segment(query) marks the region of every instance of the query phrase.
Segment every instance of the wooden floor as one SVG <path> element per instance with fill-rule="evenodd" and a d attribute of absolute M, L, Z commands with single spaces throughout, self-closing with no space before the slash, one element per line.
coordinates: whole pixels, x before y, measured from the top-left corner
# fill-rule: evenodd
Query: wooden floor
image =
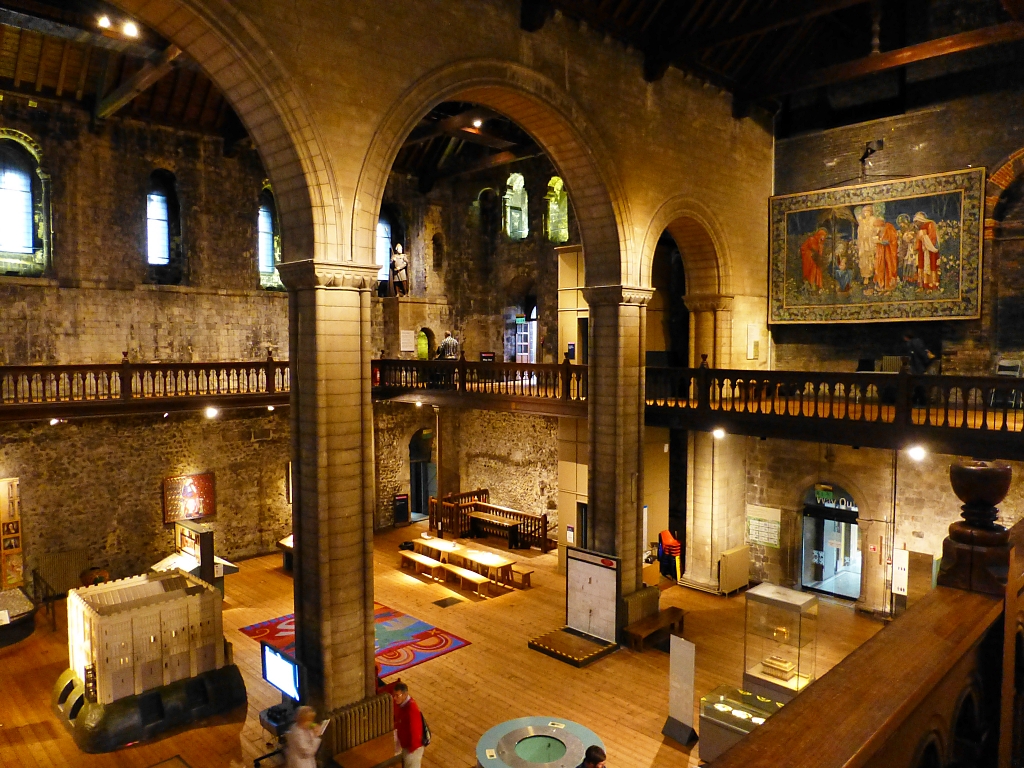
<path fill-rule="evenodd" d="M 555 572 L 556 554 L 517 550 L 515 556 L 535 569 L 531 589 L 510 591 L 485 599 L 398 569 L 397 543 L 419 534 L 425 523 L 377 535 L 375 550 L 375 600 L 470 640 L 471 645 L 401 673 L 431 726 L 433 740 L 424 757 L 424 768 L 472 768 L 476 741 L 490 727 L 509 718 L 538 715 L 576 720 L 597 732 L 609 747 L 609 765 L 622 768 L 698 765 L 699 745 L 691 752 L 660 736 L 667 712 L 669 655 L 653 649 L 640 654 L 624 649 L 581 670 L 527 648 L 528 640 L 564 624 L 564 578 Z M 249 766 L 268 746 L 258 723 L 258 712 L 281 699 L 260 677 L 259 644 L 237 631 L 243 626 L 292 612 L 292 580 L 282 569 L 279 554 L 242 562 L 239 574 L 227 577 L 223 627 L 246 681 L 249 699 L 247 710 L 108 755 L 84 755 L 49 710 L 50 687 L 67 664 L 66 617 L 61 603 L 56 633 L 40 615 L 33 637 L 0 653 L 0 768 L 125 766 L 144 768 L 179 754 L 192 768 Z M 697 645 L 696 689 L 699 695 L 721 684 L 740 685 L 742 677 L 743 596 L 724 598 L 673 586 L 662 593 L 662 605 L 677 605 L 686 611 L 684 636 Z M 820 609 L 817 666 L 819 676 L 876 632 L 882 625 L 855 612 L 848 604 L 823 599 Z M 445 609 L 432 603 L 452 595 L 465 600 Z"/>

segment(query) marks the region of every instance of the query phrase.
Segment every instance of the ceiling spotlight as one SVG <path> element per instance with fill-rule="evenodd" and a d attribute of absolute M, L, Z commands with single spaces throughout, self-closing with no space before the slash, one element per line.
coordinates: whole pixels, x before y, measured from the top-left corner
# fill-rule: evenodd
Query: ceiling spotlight
<path fill-rule="evenodd" d="M 473 120 L 472 123 L 473 127 L 478 128 L 482 127 L 483 123 L 482 119 L 477 119 Z"/>
<path fill-rule="evenodd" d="M 98 27 L 105 29 L 109 29 L 111 26 L 111 21 L 109 17 L 103 14 L 97 21 Z"/>
<path fill-rule="evenodd" d="M 123 34 L 128 37 L 134 38 L 138 36 L 139 32 L 137 25 L 133 22 L 129 21 L 126 21 L 123 26 L 122 29 Z"/>
<path fill-rule="evenodd" d="M 169 417 L 169 413 L 167 412 L 166 411 L 163 415 L 163 418 L 167 418 Z"/>
<path fill-rule="evenodd" d="M 52 418 L 49 422 L 51 426 L 54 426 L 60 423 L 60 419 L 56 418 Z"/>
<path fill-rule="evenodd" d="M 422 407 L 422 402 L 420 401 L 416 401 L 416 407 Z"/>
<path fill-rule="evenodd" d="M 206 418 L 211 419 L 215 418 L 219 414 L 219 410 L 213 406 L 209 406 L 204 409 L 204 414 Z"/>
<path fill-rule="evenodd" d="M 267 408 L 267 410 L 271 412 L 275 410 L 275 407 L 272 405 L 268 405 Z"/>
<path fill-rule="evenodd" d="M 920 462 L 925 458 L 927 454 L 925 448 L 919 445 L 915 445 L 908 450 L 908 454 L 913 461 Z"/>
<path fill-rule="evenodd" d="M 725 437 L 727 432 L 722 428 L 715 428 L 712 432 L 713 437 L 716 439 L 721 439 Z"/>

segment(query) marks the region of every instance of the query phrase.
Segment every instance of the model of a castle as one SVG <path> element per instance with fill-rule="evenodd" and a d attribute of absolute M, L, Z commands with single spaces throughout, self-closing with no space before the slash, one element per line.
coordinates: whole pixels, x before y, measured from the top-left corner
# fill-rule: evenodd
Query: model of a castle
<path fill-rule="evenodd" d="M 222 632 L 222 596 L 218 589 L 194 576 L 179 570 L 137 576 L 70 591 L 67 599 L 70 667 L 85 684 L 88 698 L 102 705 L 225 666 Z"/>

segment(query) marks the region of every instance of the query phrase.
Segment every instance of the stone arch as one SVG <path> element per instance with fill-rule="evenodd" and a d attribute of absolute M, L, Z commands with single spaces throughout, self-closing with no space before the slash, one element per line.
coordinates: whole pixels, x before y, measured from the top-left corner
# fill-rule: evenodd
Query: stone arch
<path fill-rule="evenodd" d="M 853 478 L 843 472 L 829 469 L 823 472 L 816 472 L 805 474 L 792 488 L 790 508 L 797 510 L 802 510 L 804 506 L 804 495 L 811 486 L 818 483 L 826 483 L 838 486 L 850 493 L 856 501 L 858 506 L 858 520 L 883 519 L 877 516 L 879 512 L 886 512 L 872 509 L 870 498 L 859 486 Z"/>
<path fill-rule="evenodd" d="M 374 134 L 357 182 L 351 227 L 354 261 L 370 263 L 373 218 L 380 206 L 387 178 L 401 144 L 426 112 L 441 102 L 454 100 L 478 103 L 510 118 L 530 134 L 547 153 L 566 184 L 576 212 L 587 261 L 587 285 L 621 284 L 635 271 L 629 246 L 630 218 L 626 198 L 610 165 L 601 140 L 581 110 L 553 81 L 528 68 L 514 63 L 477 58 L 450 65 L 428 74 L 415 83 L 393 105 Z"/>
<path fill-rule="evenodd" d="M 667 230 L 679 247 L 683 257 L 687 294 L 706 296 L 732 295 L 732 276 L 731 261 L 724 232 L 713 213 L 704 205 L 685 196 L 679 196 L 665 202 L 654 215 L 647 229 L 641 251 L 639 270 L 634 277 L 638 284 L 646 287 L 650 287 L 654 253 L 660 236 Z"/>
<path fill-rule="evenodd" d="M 250 22 L 226 0 L 167 0 L 158 4 L 147 0 L 112 0 L 113 4 L 178 46 L 200 65 L 235 110 L 253 140 L 273 185 L 282 232 L 285 260 L 343 261 L 344 223 L 330 160 L 301 92 L 294 88 L 264 39 Z"/>
<path fill-rule="evenodd" d="M 984 240 L 990 240 L 995 237 L 995 229 L 1000 221 L 1007 202 L 1007 194 L 1019 177 L 1024 176 L 1024 146 L 1004 158 L 989 174 L 986 181 L 985 196 L 985 208 L 989 215 L 984 222 Z"/>

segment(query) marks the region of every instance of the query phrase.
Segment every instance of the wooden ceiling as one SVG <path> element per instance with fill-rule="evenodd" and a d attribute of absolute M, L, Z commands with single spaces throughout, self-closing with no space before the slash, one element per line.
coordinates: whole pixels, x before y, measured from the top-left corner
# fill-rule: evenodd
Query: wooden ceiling
<path fill-rule="evenodd" d="M 245 135 L 239 120 L 217 87 L 183 53 L 143 27 L 135 38 L 129 38 L 120 31 L 127 18 L 113 7 L 93 0 L 3 0 L 0 4 L 0 90 L 35 97 L 73 103 L 100 118 L 116 115 L 223 137 L 235 142 Z M 96 22 L 104 14 L 112 21 L 109 30 L 101 29 Z"/>

